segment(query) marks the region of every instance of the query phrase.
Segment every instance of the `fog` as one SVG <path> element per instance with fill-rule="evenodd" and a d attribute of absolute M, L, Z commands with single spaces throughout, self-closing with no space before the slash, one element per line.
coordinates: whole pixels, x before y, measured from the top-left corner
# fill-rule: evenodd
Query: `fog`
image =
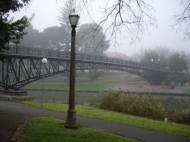
<path fill-rule="evenodd" d="M 110 47 L 107 51 L 115 51 L 123 53 L 127 55 L 131 55 L 134 53 L 138 52 L 143 49 L 150 48 L 154 48 L 157 46 L 164 46 L 176 51 L 180 50 L 184 50 L 186 53 L 190 53 L 190 40 L 185 40 L 183 33 L 186 25 L 174 29 L 170 26 L 176 22 L 172 18 L 172 16 L 181 10 L 182 6 L 179 5 L 181 1 L 175 0 L 166 0 L 168 1 L 160 0 L 155 0 L 150 2 L 153 6 L 156 12 L 152 14 L 157 18 L 157 27 L 150 27 L 144 34 L 141 39 L 130 45 L 130 37 L 121 36 L 126 34 L 124 30 L 120 36 L 118 32 L 117 45 L 112 42 Z M 48 27 L 54 26 L 58 26 L 60 25 L 57 17 L 60 16 L 60 8 L 63 6 L 64 2 L 63 0 L 53 0 L 49 1 L 45 0 L 36 1 L 33 0 L 29 5 L 18 12 L 10 14 L 15 17 L 15 20 L 25 15 L 29 18 L 35 12 L 35 16 L 31 23 L 35 27 L 33 28 L 42 31 Z M 88 9 L 92 18 L 96 22 L 100 22 L 101 18 L 101 14 L 102 8 L 101 1 L 95 1 Z M 87 12 L 84 10 L 80 12 L 80 25 L 92 22 L 92 20 L 89 16 Z"/>

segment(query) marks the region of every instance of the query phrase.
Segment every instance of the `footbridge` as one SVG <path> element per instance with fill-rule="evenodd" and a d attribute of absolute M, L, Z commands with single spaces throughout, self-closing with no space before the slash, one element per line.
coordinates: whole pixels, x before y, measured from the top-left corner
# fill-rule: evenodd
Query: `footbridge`
<path fill-rule="evenodd" d="M 70 68 L 70 52 L 38 48 L 17 46 L 19 47 L 11 47 L 7 50 L 1 53 L 0 54 L 1 58 L 2 57 L 6 59 L 0 61 L 0 86 L 7 90 L 12 89 L 17 90 L 28 84 L 37 80 L 42 79 L 44 73 L 44 76 L 47 77 L 62 73 L 68 72 Z M 117 58 L 111 58 L 102 56 L 79 53 L 76 53 L 76 70 L 98 69 L 113 70 L 123 71 L 135 74 L 143 78 L 151 83 L 159 84 L 163 81 L 168 80 L 171 75 L 177 73 L 168 69 L 147 64 L 139 62 L 129 61 L 131 60 L 125 60 Z M 42 62 L 42 58 L 47 58 L 48 63 L 43 65 Z M 181 73 L 176 74 L 184 75 L 190 78 L 188 75 Z M 42 67 L 44 67 L 44 72 L 43 71 Z"/>

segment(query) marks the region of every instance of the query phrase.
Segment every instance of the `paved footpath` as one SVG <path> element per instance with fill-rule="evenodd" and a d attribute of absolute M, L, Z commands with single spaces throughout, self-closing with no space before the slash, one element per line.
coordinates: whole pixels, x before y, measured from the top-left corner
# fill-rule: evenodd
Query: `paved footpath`
<path fill-rule="evenodd" d="M 54 117 L 62 119 L 66 119 L 66 113 L 57 112 L 28 106 L 14 102 L 2 101 L 0 101 L 0 142 L 8 142 L 13 135 L 17 128 L 20 123 L 29 118 L 36 117 L 48 116 L 49 117 Z M 190 138 L 181 137 L 173 135 L 163 133 L 135 127 L 127 125 L 110 122 L 97 119 L 89 118 L 90 117 L 77 116 L 77 120 L 79 124 L 97 129 L 98 129 L 112 133 L 123 136 L 147 142 L 190 142 Z"/>

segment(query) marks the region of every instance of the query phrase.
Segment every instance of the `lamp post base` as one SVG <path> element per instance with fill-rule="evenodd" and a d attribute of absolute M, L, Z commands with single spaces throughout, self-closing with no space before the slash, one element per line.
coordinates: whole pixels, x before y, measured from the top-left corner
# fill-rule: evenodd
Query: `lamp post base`
<path fill-rule="evenodd" d="M 65 128 L 76 129 L 78 127 L 76 119 L 76 111 L 73 109 L 69 109 L 67 112 L 67 119 L 65 124 Z"/>

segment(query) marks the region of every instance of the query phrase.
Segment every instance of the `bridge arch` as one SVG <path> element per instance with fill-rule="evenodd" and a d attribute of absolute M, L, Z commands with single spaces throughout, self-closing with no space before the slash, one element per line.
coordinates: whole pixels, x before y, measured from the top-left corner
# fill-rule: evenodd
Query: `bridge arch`
<path fill-rule="evenodd" d="M 15 55 L 15 49 L 11 48 L 0 55 L 5 56 L 8 60 L 4 61 L 0 61 L 0 68 L 1 66 L 0 75 L 1 78 L 0 82 L 0 86 L 6 89 L 13 89 L 17 90 L 26 85 L 37 80 L 41 79 L 43 74 L 42 71 L 43 64 L 41 62 L 42 58 L 48 58 L 48 63 L 44 65 L 44 77 L 47 77 L 61 73 L 64 73 L 65 71 L 69 71 L 70 67 L 70 52 L 58 51 L 45 49 L 35 48 L 18 47 L 18 51 Z M 76 56 L 76 70 L 95 69 L 107 69 L 123 71 L 132 73 L 137 75 L 152 83 L 160 84 L 164 80 L 168 78 L 169 74 L 172 72 L 164 68 L 161 68 L 139 62 L 130 61 L 117 58 L 110 58 L 101 56 L 85 54 L 77 53 Z"/>

